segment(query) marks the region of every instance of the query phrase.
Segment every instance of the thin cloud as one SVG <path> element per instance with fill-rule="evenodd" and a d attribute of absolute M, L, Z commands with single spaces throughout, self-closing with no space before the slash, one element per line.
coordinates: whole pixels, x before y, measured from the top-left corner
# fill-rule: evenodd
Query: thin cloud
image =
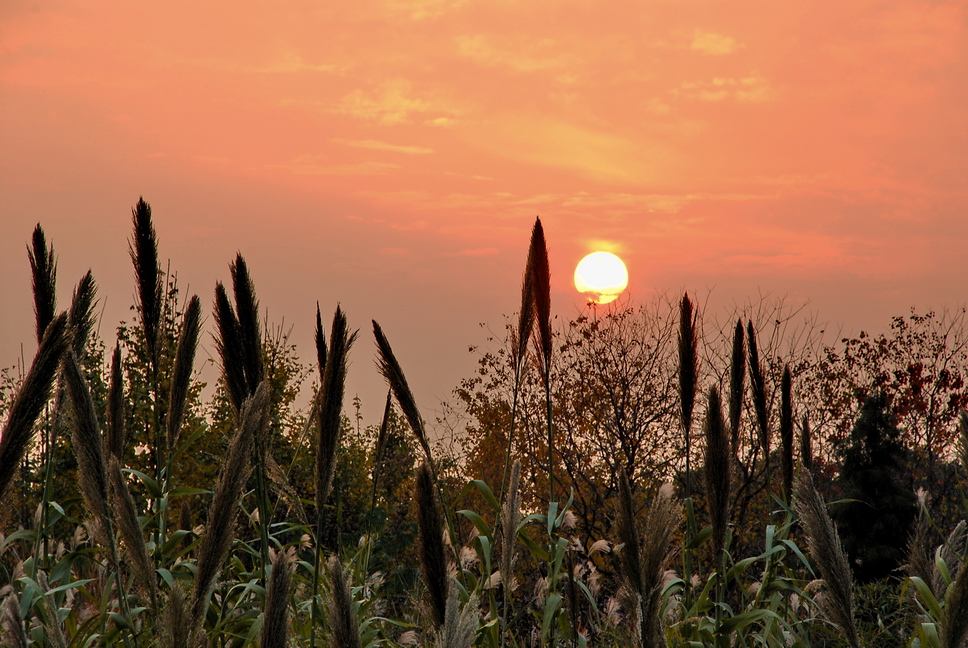
<path fill-rule="evenodd" d="M 682 83 L 674 92 L 675 95 L 704 102 L 713 103 L 727 101 L 734 101 L 742 103 L 761 103 L 769 101 L 774 98 L 774 92 L 770 84 L 765 78 L 755 75 L 740 77 L 716 77 L 707 81 L 691 81 Z"/>
<path fill-rule="evenodd" d="M 350 140 L 335 138 L 334 142 L 353 148 L 402 154 L 407 155 L 428 155 L 434 152 L 432 148 L 413 145 L 407 145 L 395 144 L 373 139 L 354 140 Z"/>
<path fill-rule="evenodd" d="M 535 41 L 510 42 L 506 39 L 499 41 L 484 35 L 463 35 L 457 37 L 456 42 L 459 55 L 485 67 L 499 67 L 522 73 L 538 72 L 559 69 L 575 64 L 573 56 L 556 50 L 560 49 L 556 41 L 548 38 Z"/>
<path fill-rule="evenodd" d="M 736 51 L 738 45 L 736 41 L 733 37 L 715 32 L 697 31 L 693 33 L 690 49 L 706 54 L 716 56 L 728 55 Z"/>

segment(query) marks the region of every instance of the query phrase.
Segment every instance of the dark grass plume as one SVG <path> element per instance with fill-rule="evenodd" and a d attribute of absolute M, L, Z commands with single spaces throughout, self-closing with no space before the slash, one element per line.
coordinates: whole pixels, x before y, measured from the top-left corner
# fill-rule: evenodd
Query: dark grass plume
<path fill-rule="evenodd" d="M 388 383 L 403 413 L 415 435 L 422 449 L 428 463 L 433 471 L 433 461 L 431 449 L 422 418 L 419 413 L 414 397 L 401 367 L 395 356 L 388 340 L 379 324 L 375 320 L 372 322 L 374 335 L 379 352 L 378 369 Z"/>
<path fill-rule="evenodd" d="M 51 395 L 55 377 L 63 354 L 67 346 L 67 318 L 64 313 L 53 319 L 47 327 L 31 365 L 10 407 L 0 440 L 0 503 L 5 501 L 5 493 L 29 448 L 33 435 L 33 426 Z"/>
<path fill-rule="evenodd" d="M 810 472 L 803 470 L 798 472 L 795 482 L 794 497 L 795 508 L 807 539 L 807 550 L 825 583 L 826 590 L 819 599 L 821 611 L 829 621 L 842 630 L 849 645 L 855 648 L 860 647 L 854 615 L 853 579 L 847 557 L 835 527 L 827 511 L 826 505 L 815 487 Z"/>
<path fill-rule="evenodd" d="M 535 243 L 532 236 L 532 242 L 530 246 L 524 273 L 522 278 L 521 303 L 519 311 L 518 325 L 515 334 L 515 372 L 519 373 L 527 352 L 529 342 L 535 321 L 534 277 L 535 253 Z"/>
<path fill-rule="evenodd" d="M 327 347 L 324 328 L 323 328 L 319 304 L 317 301 L 316 315 L 315 338 L 314 337 L 316 353 L 318 373 L 321 385 L 324 376 L 327 356 Z"/>
<path fill-rule="evenodd" d="M 358 620 L 354 609 L 351 586 L 346 577 L 342 564 L 337 557 L 333 556 L 327 564 L 332 590 L 332 597 L 328 606 L 329 620 L 333 646 L 343 648 L 360 648 L 359 629 Z"/>
<path fill-rule="evenodd" d="M 723 549 L 726 531 L 729 520 L 730 474 L 730 459 L 729 436 L 723 420 L 721 400 L 718 389 L 711 387 L 709 391 L 704 431 L 706 444 L 704 466 L 707 504 L 713 533 L 714 556 L 719 556 Z"/>
<path fill-rule="evenodd" d="M 550 269 L 546 240 L 540 218 L 536 218 L 530 243 L 528 264 L 532 278 L 532 291 L 537 332 L 536 344 L 541 367 L 541 373 L 545 394 L 547 441 L 547 463 L 548 497 L 549 504 L 554 498 L 555 483 L 554 468 L 554 439 L 552 417 L 551 375 L 553 344 L 551 321 L 551 302 Z"/>
<path fill-rule="evenodd" d="M 186 544 L 190 543 L 191 533 L 193 531 L 194 527 L 192 520 L 192 513 L 191 506 L 187 500 L 187 498 L 183 499 L 179 508 L 179 512 L 178 529 L 189 532 L 184 538 L 188 541 Z"/>
<path fill-rule="evenodd" d="M 378 486 L 381 477 L 387 446 L 390 419 L 392 411 L 392 390 L 388 390 L 384 409 L 373 455 L 371 509 L 375 507 Z"/>
<path fill-rule="evenodd" d="M 94 328 L 96 318 L 95 311 L 97 287 L 92 274 L 89 270 L 79 282 L 74 291 L 69 312 L 69 321 L 72 339 L 71 344 L 73 351 L 78 358 L 83 357 L 86 345 Z"/>
<path fill-rule="evenodd" d="M 757 426 L 759 444 L 764 453 L 765 466 L 769 469 L 770 441 L 767 398 L 764 370 L 760 359 L 755 330 L 751 320 L 747 324 L 748 355 L 750 383 Z"/>
<path fill-rule="evenodd" d="M 792 393 L 792 378 L 789 366 L 785 364 L 781 380 L 780 434 L 782 451 L 783 493 L 784 499 L 787 503 L 791 502 L 794 474 L 794 431 Z"/>
<path fill-rule="evenodd" d="M 31 270 L 35 320 L 36 336 L 38 343 L 42 340 L 44 332 L 54 317 L 56 305 L 56 259 L 52 245 L 47 244 L 46 237 L 41 225 L 37 224 L 33 231 L 31 244 L 28 248 L 28 257 Z"/>
<path fill-rule="evenodd" d="M 200 329 L 201 311 L 199 297 L 193 296 L 189 302 L 184 315 L 176 346 L 175 357 L 172 373 L 168 412 L 166 419 L 168 448 L 170 453 L 174 452 L 180 435 L 188 397 Z"/>
<path fill-rule="evenodd" d="M 697 314 L 688 294 L 684 294 L 680 302 L 679 317 L 678 350 L 679 369 L 678 373 L 680 402 L 680 422 L 685 443 L 686 475 L 686 483 L 691 485 L 691 433 L 694 405 L 698 387 L 698 359 Z"/>
<path fill-rule="evenodd" d="M 110 501 L 116 521 L 119 535 L 124 544 L 124 549 L 130 562 L 131 569 L 143 590 L 148 593 L 152 609 L 157 611 L 157 586 L 154 567 L 148 553 L 137 514 L 136 506 L 123 476 L 120 463 L 116 457 L 110 456 L 108 460 L 108 473 L 110 496 Z"/>
<path fill-rule="evenodd" d="M 216 285 L 215 296 L 215 317 L 218 333 L 216 344 L 222 366 L 222 375 L 233 406 L 237 412 L 241 410 L 242 404 L 248 395 L 248 388 L 245 373 L 245 363 L 242 345 L 240 325 L 223 285 L 219 281 Z"/>
<path fill-rule="evenodd" d="M 729 411 L 730 441 L 733 454 L 738 456 L 740 438 L 739 438 L 746 374 L 745 345 L 744 331 L 741 320 L 737 320 L 733 336 L 730 369 L 730 388 Z"/>
<path fill-rule="evenodd" d="M 552 353 L 551 304 L 550 275 L 550 267 L 546 242 L 542 224 L 540 218 L 536 218 L 532 233 L 527 266 L 531 275 L 531 287 L 538 338 L 538 346 L 542 363 L 542 369 L 543 379 L 547 382 L 550 372 Z"/>
<path fill-rule="evenodd" d="M 263 382 L 243 406 L 237 431 L 229 446 L 225 461 L 220 472 L 214 495 L 210 505 L 205 529 L 198 552 L 195 586 L 191 599 L 191 626 L 193 630 L 202 626 L 211 593 L 218 573 L 231 547 L 235 532 L 235 518 L 244 487 L 251 469 L 250 458 L 255 437 L 269 424 L 269 385 Z"/>
<path fill-rule="evenodd" d="M 435 624 L 439 627 L 444 623 L 448 586 L 448 571 L 443 538 L 444 527 L 434 492 L 433 476 L 429 467 L 425 461 L 418 470 L 416 484 L 416 497 L 418 513 L 421 564 L 425 582 L 429 592 Z"/>
<path fill-rule="evenodd" d="M 807 414 L 803 414 L 801 422 L 800 455 L 802 465 L 810 471 L 813 467 L 813 454 L 811 430 Z"/>
<path fill-rule="evenodd" d="M 142 328 L 148 349 L 149 355 L 153 362 L 157 360 L 159 331 L 161 323 L 162 290 L 157 238 L 152 219 L 151 206 L 141 197 L 132 211 L 134 235 L 129 247 L 129 252 L 134 266 L 138 298 L 138 310 L 141 318 Z"/>
<path fill-rule="evenodd" d="M 109 504 L 109 490 L 107 470 L 98 422 L 91 394 L 76 357 L 73 352 L 69 351 L 64 356 L 64 377 L 75 415 L 75 424 L 72 430 L 72 445 L 78 465 L 77 477 L 81 493 L 87 507 L 106 531 L 112 527 L 113 519 Z"/>
<path fill-rule="evenodd" d="M 259 324 L 259 306 L 254 287 L 247 265 L 241 254 L 237 254 L 235 261 L 230 265 L 237 317 L 241 339 L 246 381 L 249 395 L 253 393 L 264 377 L 264 367 L 262 351 L 261 332 Z"/>
<path fill-rule="evenodd" d="M 266 596 L 261 637 L 261 648 L 286 648 L 288 633 L 288 608 L 291 587 L 290 560 L 289 555 L 284 549 L 280 549 L 276 554 L 272 563 L 272 571 Z"/>
<path fill-rule="evenodd" d="M 121 460 L 124 455 L 124 449 L 126 441 L 125 418 L 125 405 L 120 343 L 117 343 L 112 355 L 111 370 L 109 382 L 107 422 L 107 432 L 105 444 L 107 454 Z"/>
<path fill-rule="evenodd" d="M 330 492 L 336 463 L 336 456 L 340 441 L 342 425 L 341 417 L 344 395 L 348 356 L 357 334 L 348 332 L 346 316 L 338 305 L 333 319 L 327 360 L 320 392 L 319 419 L 315 471 L 316 501 L 317 515 L 320 516 Z"/>

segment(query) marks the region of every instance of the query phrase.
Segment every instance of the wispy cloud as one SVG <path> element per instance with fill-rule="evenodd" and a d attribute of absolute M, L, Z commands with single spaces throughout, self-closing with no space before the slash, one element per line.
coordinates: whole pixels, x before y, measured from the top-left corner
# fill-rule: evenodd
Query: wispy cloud
<path fill-rule="evenodd" d="M 740 77 L 716 77 L 707 81 L 694 81 L 684 82 L 675 90 L 673 94 L 683 97 L 706 102 L 721 102 L 730 100 L 742 103 L 761 103 L 769 101 L 773 98 L 774 92 L 770 84 L 765 78 L 755 75 Z"/>
<path fill-rule="evenodd" d="M 732 53 L 737 49 L 738 45 L 736 41 L 733 37 L 719 33 L 696 30 L 693 35 L 690 47 L 693 50 L 706 54 L 718 56 L 725 55 Z"/>
<path fill-rule="evenodd" d="M 395 79 L 385 82 L 373 91 L 356 90 L 344 96 L 338 105 L 337 112 L 365 120 L 377 122 L 384 125 L 393 125 L 411 123 L 418 116 L 422 116 L 425 121 L 442 118 L 453 118 L 455 111 L 426 96 L 421 96 L 414 92 L 411 82 L 405 79 Z"/>
<path fill-rule="evenodd" d="M 316 154 L 304 154 L 295 157 L 285 163 L 266 165 L 271 169 L 283 170 L 294 175 L 353 176 L 360 175 L 381 175 L 400 169 L 398 164 L 379 161 L 365 161 L 353 163 L 334 163 L 330 157 Z"/>
<path fill-rule="evenodd" d="M 461 7 L 466 4 L 466 0 L 388 0 L 386 7 L 393 13 L 402 14 L 415 21 L 421 21 L 440 17 Z"/>
<path fill-rule="evenodd" d="M 395 144 L 373 139 L 353 140 L 334 138 L 332 141 L 349 147 L 375 151 L 379 151 L 409 155 L 427 155 L 434 152 L 432 148 L 420 146 Z"/>
<path fill-rule="evenodd" d="M 456 256 L 471 257 L 484 257 L 497 255 L 500 251 L 495 247 L 479 247 L 475 248 L 467 248 L 459 250 L 456 254 Z"/>
<path fill-rule="evenodd" d="M 523 73 L 539 72 L 563 68 L 575 63 L 575 56 L 563 50 L 554 39 L 522 40 L 497 39 L 484 35 L 463 35 L 457 37 L 456 42 L 459 55 L 485 67 L 500 67 Z"/>

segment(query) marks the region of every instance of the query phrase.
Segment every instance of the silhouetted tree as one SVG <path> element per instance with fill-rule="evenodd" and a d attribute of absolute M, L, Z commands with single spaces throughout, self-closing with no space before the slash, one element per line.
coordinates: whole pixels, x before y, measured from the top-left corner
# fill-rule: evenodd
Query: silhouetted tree
<path fill-rule="evenodd" d="M 888 576 L 904 560 L 906 540 L 916 512 L 914 495 L 904 478 L 907 456 L 888 397 L 882 393 L 875 393 L 865 398 L 859 416 L 847 440 L 837 449 L 842 463 L 839 484 L 842 496 L 848 500 L 833 511 L 854 572 L 859 581 L 868 582 Z"/>

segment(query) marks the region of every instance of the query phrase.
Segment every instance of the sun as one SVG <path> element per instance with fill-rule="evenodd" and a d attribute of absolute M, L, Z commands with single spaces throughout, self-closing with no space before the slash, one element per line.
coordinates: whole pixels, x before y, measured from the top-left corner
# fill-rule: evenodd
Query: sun
<path fill-rule="evenodd" d="M 615 254 L 605 251 L 597 251 L 587 255 L 580 260 L 576 267 L 574 274 L 574 283 L 577 291 L 588 296 L 590 302 L 600 304 L 606 304 L 615 300 L 628 286 L 628 271 L 624 262 Z"/>

